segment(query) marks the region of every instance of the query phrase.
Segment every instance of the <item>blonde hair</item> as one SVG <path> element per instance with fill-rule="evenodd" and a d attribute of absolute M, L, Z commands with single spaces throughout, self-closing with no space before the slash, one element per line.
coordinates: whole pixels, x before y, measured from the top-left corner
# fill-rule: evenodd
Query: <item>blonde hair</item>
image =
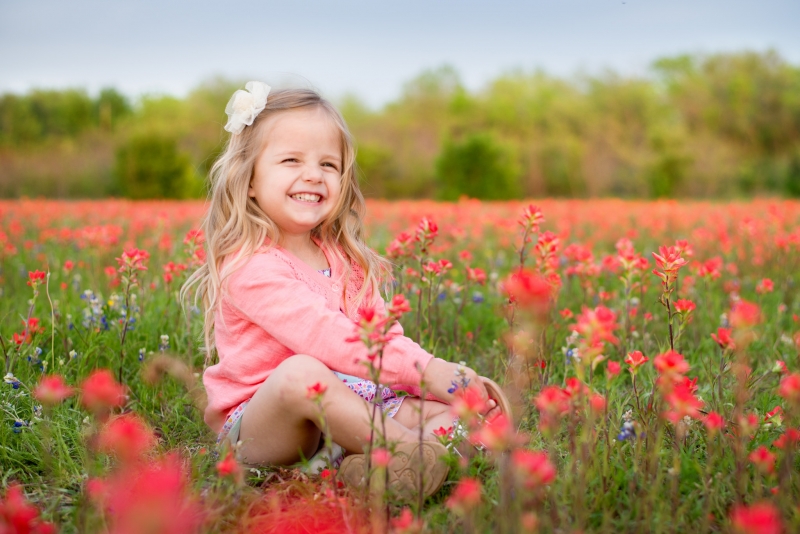
<path fill-rule="evenodd" d="M 262 125 L 273 115 L 303 108 L 319 108 L 327 114 L 341 134 L 342 158 L 343 167 L 340 197 L 330 216 L 312 231 L 312 235 L 333 251 L 349 270 L 351 261 L 364 270 L 364 283 L 351 306 L 358 307 L 368 290 L 376 292 L 390 271 L 390 264 L 367 246 L 363 237 L 364 198 L 358 186 L 353 139 L 342 116 L 330 103 L 313 90 L 303 89 L 285 89 L 270 93 L 264 110 L 241 133 L 231 135 L 225 148 L 210 170 L 210 204 L 202 225 L 205 236 L 206 262 L 191 275 L 181 289 L 181 301 L 186 303 L 186 296 L 192 287 L 196 285 L 195 302 L 200 298 L 204 306 L 204 338 L 206 350 L 206 365 L 210 364 L 214 348 L 213 338 L 215 313 L 221 302 L 225 280 L 260 248 L 268 238 L 270 247 L 281 242 L 281 230 L 248 194 L 256 161 L 263 147 Z M 347 303 L 345 286 L 342 290 L 343 301 Z M 344 277 L 349 280 L 349 271 Z"/>

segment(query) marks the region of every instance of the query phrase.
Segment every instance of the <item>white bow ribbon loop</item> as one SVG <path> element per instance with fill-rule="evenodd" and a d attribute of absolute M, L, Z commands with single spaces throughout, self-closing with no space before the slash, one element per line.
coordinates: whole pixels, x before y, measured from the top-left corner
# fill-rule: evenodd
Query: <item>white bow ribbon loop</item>
<path fill-rule="evenodd" d="M 245 85 L 246 90 L 238 90 L 233 94 L 226 107 L 225 111 L 229 118 L 227 123 L 223 129 L 233 134 L 237 134 L 241 133 L 245 126 L 252 125 L 257 115 L 265 108 L 268 94 L 272 88 L 268 85 L 259 81 L 250 81 Z"/>

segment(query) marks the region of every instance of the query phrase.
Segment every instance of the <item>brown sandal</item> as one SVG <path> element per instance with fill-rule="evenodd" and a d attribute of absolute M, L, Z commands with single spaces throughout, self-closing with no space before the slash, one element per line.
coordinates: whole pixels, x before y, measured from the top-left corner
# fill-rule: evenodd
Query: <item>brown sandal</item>
<path fill-rule="evenodd" d="M 480 377 L 487 391 L 489 398 L 495 401 L 503 414 L 509 419 L 512 424 L 514 423 L 512 407 L 510 402 L 500 386 L 492 380 L 486 377 Z"/>
<path fill-rule="evenodd" d="M 425 441 L 421 443 L 415 442 L 405 442 L 397 445 L 387 467 L 388 475 L 388 489 L 403 498 L 410 498 L 415 495 L 418 489 L 421 467 L 423 475 L 423 493 L 426 498 L 436 493 L 442 486 L 446 480 L 449 471 L 449 467 L 442 458 L 448 454 L 447 449 L 439 443 L 431 441 Z M 345 457 L 339 469 L 338 476 L 348 485 L 356 487 L 363 487 L 369 474 L 367 469 L 368 465 L 366 454 L 355 454 Z"/>

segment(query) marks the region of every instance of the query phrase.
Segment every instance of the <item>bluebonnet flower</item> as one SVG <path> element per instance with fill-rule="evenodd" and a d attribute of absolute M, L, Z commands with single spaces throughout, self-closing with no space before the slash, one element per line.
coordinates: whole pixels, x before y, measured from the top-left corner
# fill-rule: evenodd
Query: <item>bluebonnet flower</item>
<path fill-rule="evenodd" d="M 30 423 L 20 420 L 15 420 L 12 425 L 13 425 L 13 432 L 17 434 L 21 433 L 23 427 L 28 427 Z"/>
<path fill-rule="evenodd" d="M 460 388 L 466 389 L 469 385 L 470 379 L 466 377 L 466 373 L 465 362 L 461 361 L 454 372 L 458 380 L 451 381 L 452 387 L 448 389 L 448 393 L 452 394 Z"/>
<path fill-rule="evenodd" d="M 447 389 L 448 393 L 452 394 L 456 392 L 454 391 L 457 391 L 459 387 L 459 385 L 454 379 L 452 382 L 451 380 L 452 387 Z"/>
<path fill-rule="evenodd" d="M 473 303 L 479 304 L 484 302 L 485 299 L 481 293 L 477 291 L 473 293 L 472 298 Z"/>
<path fill-rule="evenodd" d="M 140 348 L 138 352 L 138 360 L 141 362 L 143 362 L 145 357 L 146 349 L 144 348 Z"/>
<path fill-rule="evenodd" d="M 15 389 L 19 389 L 19 388 L 21 384 L 19 380 L 11 373 L 10 372 L 5 375 L 4 380 L 5 383 L 10 385 Z"/>
<path fill-rule="evenodd" d="M 69 356 L 71 360 L 73 360 L 78 357 L 78 355 L 77 351 L 73 350 L 72 349 L 69 353 Z"/>
<path fill-rule="evenodd" d="M 105 315 L 103 315 L 100 320 L 101 324 L 103 330 L 109 330 L 110 327 L 109 326 L 107 319 Z"/>
<path fill-rule="evenodd" d="M 619 441 L 624 441 L 630 438 L 636 438 L 636 435 L 633 422 L 631 421 L 625 421 L 622 426 L 620 433 L 617 435 L 616 439 Z"/>
<path fill-rule="evenodd" d="M 445 300 L 446 296 L 446 293 L 444 292 L 440 292 L 437 297 L 438 302 L 439 301 L 441 301 Z"/>
<path fill-rule="evenodd" d="M 164 352 L 170 348 L 170 343 L 169 336 L 165 334 L 160 336 L 160 340 L 159 349 L 162 352 Z"/>

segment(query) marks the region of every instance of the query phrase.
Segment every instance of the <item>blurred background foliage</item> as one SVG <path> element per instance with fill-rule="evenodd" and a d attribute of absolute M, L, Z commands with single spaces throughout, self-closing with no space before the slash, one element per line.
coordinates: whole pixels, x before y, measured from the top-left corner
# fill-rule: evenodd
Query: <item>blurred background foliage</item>
<path fill-rule="evenodd" d="M 800 69 L 771 51 L 671 57 L 655 61 L 648 76 L 631 77 L 609 72 L 558 79 L 543 72 L 509 71 L 474 93 L 465 88 L 453 68 L 445 67 L 425 72 L 406 84 L 399 99 L 378 109 L 371 109 L 351 94 L 337 101 L 358 142 L 358 158 L 365 194 L 374 197 L 455 199 L 463 195 L 487 200 L 539 196 L 590 197 L 692 197 L 723 198 L 757 195 L 800 196 Z M 110 87 L 93 96 L 80 89 L 40 90 L 0 96 L 0 196 L 175 198 L 203 197 L 205 175 L 226 140 L 224 107 L 232 92 L 244 83 L 216 78 L 200 85 L 184 98 L 148 94 L 133 101 Z"/>

